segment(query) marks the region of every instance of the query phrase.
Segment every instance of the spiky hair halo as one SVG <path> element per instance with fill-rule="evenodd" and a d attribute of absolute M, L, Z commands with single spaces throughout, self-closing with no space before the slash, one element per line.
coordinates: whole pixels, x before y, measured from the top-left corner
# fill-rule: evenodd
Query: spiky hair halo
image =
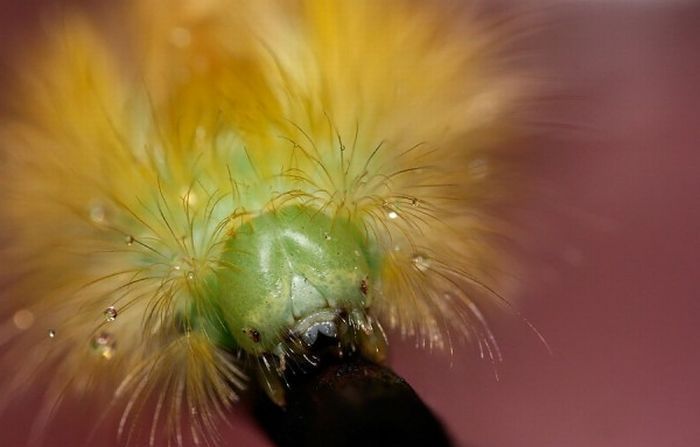
<path fill-rule="evenodd" d="M 345 336 L 349 344 L 381 361 L 384 345 L 383 324 L 432 348 L 451 349 L 455 339 L 470 338 L 499 356 L 479 307 L 481 301 L 500 299 L 494 289 L 503 267 L 495 240 L 506 231 L 494 210 L 514 186 L 505 181 L 511 161 L 502 144 L 514 132 L 511 116 L 527 89 L 519 77 L 500 69 L 498 58 L 501 33 L 438 7 L 407 1 L 166 1 L 129 2 L 116 13 L 118 26 L 106 31 L 90 14 L 65 10 L 38 47 L 17 58 L 18 83 L 6 96 L 9 111 L 0 125 L 1 163 L 0 220 L 4 233 L 2 310 L 6 320 L 0 333 L 6 368 L 0 391 L 6 402 L 25 391 L 41 371 L 51 370 L 46 409 L 37 419 L 39 426 L 70 390 L 100 396 L 123 410 L 119 431 L 126 441 L 144 435 L 152 445 L 161 430 L 202 443 L 214 442 L 218 417 L 232 404 L 248 373 L 263 375 L 272 398 L 280 398 L 274 378 L 299 340 L 288 338 L 291 331 L 307 342 L 318 335 Z M 155 410 L 149 428 L 135 430 L 131 424 L 150 401 Z"/>

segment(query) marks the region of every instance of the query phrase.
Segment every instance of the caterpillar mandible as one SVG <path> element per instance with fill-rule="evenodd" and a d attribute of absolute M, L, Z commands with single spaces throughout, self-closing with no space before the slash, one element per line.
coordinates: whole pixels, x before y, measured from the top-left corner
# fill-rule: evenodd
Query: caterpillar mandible
<path fill-rule="evenodd" d="M 493 298 L 502 266 L 496 241 L 504 229 L 495 210 L 512 189 L 508 182 L 509 154 L 499 148 L 515 130 L 510 117 L 526 94 L 525 82 L 499 65 L 501 33 L 443 5 L 404 1 L 354 1 L 132 0 L 114 8 L 111 27 L 81 8 L 67 7 L 49 21 L 39 42 L 15 58 L 16 82 L 3 96 L 0 210 L 3 268 L 0 395 L 6 405 L 37 382 L 46 383 L 46 410 L 36 418 L 41 425 L 68 392 L 91 397 L 122 413 L 118 433 L 128 443 L 140 436 L 131 426 L 145 407 L 153 410 L 142 436 L 152 446 L 163 436 L 206 444 L 213 442 L 218 420 L 250 380 L 259 380 L 273 401 L 284 404 L 285 386 L 280 377 L 287 369 L 313 367 L 314 360 L 308 349 L 321 337 L 333 339 L 339 352 L 357 351 L 379 363 L 386 359 L 387 329 L 415 339 L 418 345 L 449 351 L 459 339 L 475 340 L 496 351 L 478 306 Z"/>

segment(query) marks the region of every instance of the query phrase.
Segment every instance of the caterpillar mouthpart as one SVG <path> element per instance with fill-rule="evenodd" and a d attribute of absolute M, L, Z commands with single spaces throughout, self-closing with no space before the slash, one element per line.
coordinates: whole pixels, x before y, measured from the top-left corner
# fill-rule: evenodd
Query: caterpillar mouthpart
<path fill-rule="evenodd" d="M 338 335 L 338 328 L 335 321 L 340 312 L 335 310 L 322 310 L 322 311 L 312 314 L 300 321 L 294 328 L 294 333 L 301 337 L 305 344 L 312 347 L 316 342 L 320 334 L 330 338 L 336 338 Z"/>
<path fill-rule="evenodd" d="M 282 407 L 286 404 L 285 398 L 289 385 L 288 377 L 308 373 L 323 363 L 333 362 L 358 353 L 365 358 L 378 364 L 382 364 L 386 361 L 387 349 L 387 338 L 380 323 L 367 314 L 367 310 L 355 309 L 350 313 L 343 309 L 333 309 L 327 308 L 311 314 L 300 320 L 275 347 L 271 354 L 266 353 L 257 358 L 264 359 L 258 363 L 257 374 L 258 381 L 271 400 Z"/>

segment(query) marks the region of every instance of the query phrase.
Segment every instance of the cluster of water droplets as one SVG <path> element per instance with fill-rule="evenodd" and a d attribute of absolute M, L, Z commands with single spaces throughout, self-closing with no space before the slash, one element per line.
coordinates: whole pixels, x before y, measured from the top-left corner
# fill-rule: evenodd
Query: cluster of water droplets
<path fill-rule="evenodd" d="M 181 272 L 188 281 L 192 281 L 196 279 L 196 274 L 194 268 L 193 261 L 187 259 L 183 257 L 177 257 L 172 263 L 172 270 L 176 272 Z"/>

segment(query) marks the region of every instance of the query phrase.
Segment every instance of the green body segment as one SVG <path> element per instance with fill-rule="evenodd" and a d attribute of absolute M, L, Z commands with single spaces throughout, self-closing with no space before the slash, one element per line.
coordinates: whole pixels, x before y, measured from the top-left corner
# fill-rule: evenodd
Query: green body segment
<path fill-rule="evenodd" d="M 216 272 L 210 288 L 211 298 L 219 310 L 219 317 L 238 346 L 251 354 L 271 352 L 280 341 L 300 320 L 323 310 L 343 310 L 349 312 L 355 309 L 366 309 L 371 303 L 370 285 L 377 277 L 377 261 L 366 235 L 351 221 L 332 218 L 323 213 L 299 205 L 259 215 L 237 228 L 227 241 L 221 260 L 222 267 Z"/>

